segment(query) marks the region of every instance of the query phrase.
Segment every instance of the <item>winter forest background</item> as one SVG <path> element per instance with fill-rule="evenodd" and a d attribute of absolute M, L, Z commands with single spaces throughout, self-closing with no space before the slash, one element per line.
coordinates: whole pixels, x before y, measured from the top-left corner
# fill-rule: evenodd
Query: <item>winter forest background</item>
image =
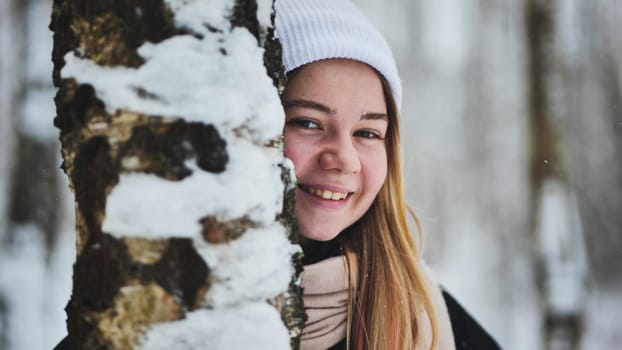
<path fill-rule="evenodd" d="M 443 283 L 507 349 L 615 349 L 622 341 L 622 272 L 622 79 L 622 5 L 616 0 L 565 1 L 503 0 L 357 0 L 359 4 L 388 39 L 395 52 L 404 84 L 403 128 L 407 185 L 410 203 L 422 220 L 426 239 L 425 256 Z M 64 308 L 71 290 L 71 266 L 75 255 L 72 196 L 68 190 L 66 177 L 60 170 L 59 131 L 52 126 L 54 111 L 50 56 L 52 41 L 49 26 L 51 0 L 4 0 L 0 2 L 0 228 L 0 349 L 50 349 L 66 334 Z"/>

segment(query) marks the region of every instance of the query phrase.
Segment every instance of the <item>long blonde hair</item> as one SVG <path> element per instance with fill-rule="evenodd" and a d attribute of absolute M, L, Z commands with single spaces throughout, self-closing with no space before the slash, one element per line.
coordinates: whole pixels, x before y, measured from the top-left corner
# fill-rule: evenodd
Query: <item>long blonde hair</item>
<path fill-rule="evenodd" d="M 432 332 L 431 349 L 436 349 L 438 342 L 438 331 L 437 318 L 430 294 L 429 288 L 421 264 L 421 253 L 417 247 L 407 223 L 407 214 L 411 214 L 417 227 L 417 234 L 420 235 L 420 224 L 413 212 L 408 209 L 404 193 L 398 110 L 389 85 L 385 79 L 378 73 L 382 83 L 388 111 L 389 123 L 385 140 L 387 152 L 388 171 L 386 180 L 373 204 L 363 217 L 342 233 L 342 245 L 350 274 L 351 295 L 349 299 L 347 336 L 348 348 L 358 350 L 378 350 L 413 349 L 422 342 L 420 329 L 425 322 L 429 322 Z"/>

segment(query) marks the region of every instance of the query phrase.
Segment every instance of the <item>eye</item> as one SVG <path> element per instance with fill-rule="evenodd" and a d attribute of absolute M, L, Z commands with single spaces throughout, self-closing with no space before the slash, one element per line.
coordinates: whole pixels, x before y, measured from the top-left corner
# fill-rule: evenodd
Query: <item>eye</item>
<path fill-rule="evenodd" d="M 377 139 L 381 140 L 383 139 L 382 135 L 377 132 L 370 130 L 359 130 L 354 133 L 354 136 L 360 137 L 368 139 Z"/>
<path fill-rule="evenodd" d="M 312 120 L 304 118 L 294 118 L 289 120 L 286 124 L 291 126 L 295 126 L 304 129 L 320 129 L 320 124 Z"/>

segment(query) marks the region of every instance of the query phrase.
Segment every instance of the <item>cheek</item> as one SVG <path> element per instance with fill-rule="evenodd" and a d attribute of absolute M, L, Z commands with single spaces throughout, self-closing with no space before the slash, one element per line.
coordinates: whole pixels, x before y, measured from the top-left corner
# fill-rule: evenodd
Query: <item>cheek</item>
<path fill-rule="evenodd" d="M 292 138 L 286 130 L 283 134 L 283 138 L 284 154 L 285 156 L 293 161 L 295 157 L 296 153 L 296 143 Z"/>
<path fill-rule="evenodd" d="M 304 145 L 302 142 L 296 142 L 296 140 L 289 139 L 285 135 L 284 148 L 284 155 L 288 158 L 294 163 L 296 175 L 299 176 L 299 171 L 307 161 L 308 155 L 311 153 L 307 151 Z"/>
<path fill-rule="evenodd" d="M 367 184 L 374 194 L 374 196 L 377 194 L 384 183 L 386 179 L 388 170 L 387 167 L 387 159 L 386 152 L 385 151 L 370 155 L 365 163 L 365 172 L 367 175 L 365 180 Z"/>

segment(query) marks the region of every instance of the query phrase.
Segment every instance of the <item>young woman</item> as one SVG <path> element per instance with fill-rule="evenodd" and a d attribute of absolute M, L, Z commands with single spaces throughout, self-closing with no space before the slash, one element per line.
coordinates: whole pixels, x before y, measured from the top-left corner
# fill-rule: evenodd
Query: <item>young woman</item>
<path fill-rule="evenodd" d="M 391 51 L 382 36 L 348 0 L 275 0 L 276 31 L 283 47 L 283 62 L 288 75 L 288 83 L 282 97 L 286 118 L 284 131 L 285 155 L 293 161 L 298 181 L 296 196 L 296 214 L 301 234 L 305 260 L 302 282 L 308 319 L 302 337 L 301 349 L 497 349 L 496 345 L 452 299 L 444 300 L 441 290 L 422 263 L 419 245 L 407 223 L 408 212 L 403 186 L 398 115 L 401 103 L 401 84 Z M 451 320 L 447 305 L 451 306 Z"/>

